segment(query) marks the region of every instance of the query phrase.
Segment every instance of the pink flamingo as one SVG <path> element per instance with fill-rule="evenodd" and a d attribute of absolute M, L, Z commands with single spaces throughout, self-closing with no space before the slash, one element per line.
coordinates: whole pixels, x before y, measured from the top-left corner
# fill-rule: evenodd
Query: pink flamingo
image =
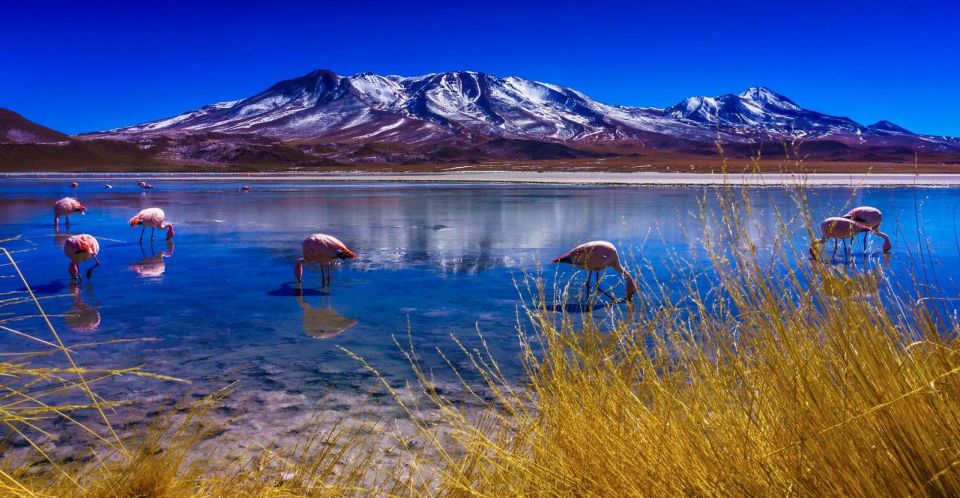
<path fill-rule="evenodd" d="M 59 200 L 54 204 L 54 211 L 55 215 L 54 220 L 54 226 L 59 227 L 59 217 L 64 216 L 66 220 L 66 226 L 69 230 L 70 223 L 69 218 L 69 214 L 80 212 L 81 215 L 85 215 L 86 208 L 81 202 L 74 198 L 70 197 L 66 197 Z"/>
<path fill-rule="evenodd" d="M 70 188 L 78 188 L 78 182 L 74 181 L 69 184 Z"/>
<path fill-rule="evenodd" d="M 90 279 L 94 268 L 98 267 L 100 263 L 97 256 L 99 252 L 99 243 L 94 237 L 88 234 L 79 234 L 67 238 L 63 246 L 64 253 L 71 261 L 68 270 L 74 280 L 79 281 L 79 263 L 86 261 L 92 258 L 95 260 L 96 264 L 87 270 L 86 277 Z"/>
<path fill-rule="evenodd" d="M 567 263 L 589 271 L 586 286 L 589 300 L 591 274 L 596 273 L 596 288 L 607 294 L 599 286 L 599 273 L 607 268 L 612 268 L 624 277 L 626 285 L 625 301 L 631 301 L 633 296 L 637 291 L 637 286 L 630 275 L 621 265 L 616 247 L 608 241 L 592 241 L 579 245 L 554 259 L 552 263 Z"/>
<path fill-rule="evenodd" d="M 854 237 L 860 233 L 869 232 L 877 235 L 884 239 L 883 252 L 886 253 L 890 251 L 892 246 L 888 236 L 880 231 L 858 222 L 842 217 L 831 217 L 824 220 L 821 224 L 821 239 L 814 241 L 809 250 L 812 259 L 817 259 L 818 247 L 816 246 L 824 244 L 829 239 L 834 239 L 834 246 L 833 255 L 835 258 L 838 247 L 838 240 L 843 240 L 845 252 L 847 251 L 846 239 L 851 239 L 851 245 Z"/>
<path fill-rule="evenodd" d="M 357 255 L 338 239 L 329 235 L 318 233 L 310 236 L 304 240 L 302 247 L 303 258 L 297 260 L 294 271 L 298 283 L 302 282 L 304 262 L 315 262 L 320 264 L 323 282 L 323 287 L 329 287 L 331 279 L 333 263 L 343 259 L 355 259 Z"/>
<path fill-rule="evenodd" d="M 873 230 L 878 230 L 883 220 L 882 212 L 876 208 L 868 206 L 860 206 L 852 209 L 841 217 L 855 221 L 872 229 Z M 867 233 L 864 231 L 864 250 L 866 250 L 866 245 Z"/>
<path fill-rule="evenodd" d="M 140 241 L 142 241 L 146 226 L 152 227 L 151 236 L 151 241 L 154 237 L 155 231 L 158 228 L 167 230 L 166 240 L 172 239 L 174 235 L 174 229 L 173 225 L 165 221 L 165 214 L 163 210 L 159 208 L 149 208 L 142 210 L 129 221 L 131 228 L 140 225 L 143 227 L 141 232 Z"/>

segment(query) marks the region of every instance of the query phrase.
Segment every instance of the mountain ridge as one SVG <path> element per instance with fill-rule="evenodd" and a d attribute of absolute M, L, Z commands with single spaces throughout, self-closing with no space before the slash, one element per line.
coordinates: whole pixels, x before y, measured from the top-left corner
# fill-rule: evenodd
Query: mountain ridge
<path fill-rule="evenodd" d="M 511 76 L 499 77 L 476 71 L 451 71 L 414 76 L 382 75 L 366 72 L 345 76 L 323 68 L 280 81 L 247 98 L 210 104 L 174 116 L 135 125 L 67 137 L 72 142 L 103 145 L 118 151 L 133 148 L 155 161 L 182 164 L 280 164 L 305 166 L 350 163 L 416 163 L 595 158 L 654 153 L 702 156 L 716 154 L 718 142 L 732 157 L 751 157 L 759 154 L 765 142 L 798 146 L 814 158 L 831 161 L 903 161 L 917 154 L 960 156 L 960 139 L 917 134 L 886 120 L 864 126 L 851 118 L 812 111 L 765 86 L 754 86 L 736 94 L 688 97 L 666 108 L 613 105 L 600 102 L 573 88 Z"/>
<path fill-rule="evenodd" d="M 143 135 L 215 132 L 239 135 L 248 134 L 284 139 L 315 140 L 323 138 L 381 140 L 403 143 L 456 139 L 474 141 L 479 137 L 579 143 L 585 142 L 628 141 L 642 146 L 651 133 L 701 142 L 747 143 L 773 139 L 816 139 L 829 138 L 852 144 L 875 140 L 887 146 L 893 132 L 901 136 L 901 145 L 947 150 L 956 147 L 956 142 L 914 133 L 885 120 L 868 127 L 848 118 L 805 109 L 790 99 L 764 86 L 751 87 L 739 94 L 689 97 L 667 108 L 609 105 L 568 87 L 510 76 L 501 78 L 477 71 L 454 71 L 409 77 L 365 72 L 347 76 L 323 69 L 273 84 L 265 90 L 245 99 L 214 104 L 168 118 L 93 134 Z"/>

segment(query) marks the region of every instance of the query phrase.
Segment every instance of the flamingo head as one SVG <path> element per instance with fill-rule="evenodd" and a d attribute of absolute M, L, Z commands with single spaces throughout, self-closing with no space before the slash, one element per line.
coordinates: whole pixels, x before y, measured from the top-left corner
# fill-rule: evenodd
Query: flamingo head
<path fill-rule="evenodd" d="M 819 258 L 820 248 L 821 244 L 822 246 L 822 241 L 816 240 L 811 243 L 809 248 L 810 260 L 816 260 Z"/>
<path fill-rule="evenodd" d="M 354 259 L 357 257 L 356 253 L 349 249 L 344 247 L 337 251 L 336 257 L 339 259 Z"/>
<path fill-rule="evenodd" d="M 71 276 L 76 281 L 79 277 L 79 266 L 77 262 L 73 261 L 68 268 L 68 270 Z"/>
<path fill-rule="evenodd" d="M 141 224 L 141 219 L 139 214 L 137 214 L 137 215 L 130 219 L 129 222 L 131 228 L 132 228 Z"/>
<path fill-rule="evenodd" d="M 302 283 L 303 269 L 303 259 L 301 259 L 296 262 L 294 270 L 294 274 L 296 278 L 298 283 Z"/>
<path fill-rule="evenodd" d="M 83 204 L 79 203 L 78 202 L 78 206 L 74 211 L 74 212 L 78 212 L 82 215 L 85 215 L 86 213 L 86 208 Z"/>
<path fill-rule="evenodd" d="M 172 224 L 167 224 L 166 229 L 167 227 L 167 231 L 166 240 L 171 240 L 174 236 L 175 233 L 174 228 Z"/>

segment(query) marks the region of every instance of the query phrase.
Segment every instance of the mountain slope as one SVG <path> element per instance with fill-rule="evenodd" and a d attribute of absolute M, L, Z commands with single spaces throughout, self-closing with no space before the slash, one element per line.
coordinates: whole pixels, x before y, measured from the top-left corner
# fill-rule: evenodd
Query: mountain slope
<path fill-rule="evenodd" d="M 70 137 L 61 133 L 33 122 L 11 110 L 0 108 L 0 143 L 21 144 L 62 144 L 70 141 Z"/>

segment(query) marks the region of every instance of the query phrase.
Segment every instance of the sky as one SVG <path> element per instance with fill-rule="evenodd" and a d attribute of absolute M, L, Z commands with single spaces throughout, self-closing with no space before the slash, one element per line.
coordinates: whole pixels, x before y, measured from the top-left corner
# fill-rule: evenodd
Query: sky
<path fill-rule="evenodd" d="M 290 2 L 282 0 L 247 2 L 30 1 L 0 0 L 0 40 L 0 107 L 9 108 L 38 123 L 69 133 L 101 130 L 171 116 L 206 104 L 249 97 L 278 81 L 323 68 L 345 75 L 364 72 L 410 76 L 452 70 L 476 70 L 499 76 L 516 76 L 568 86 L 608 104 L 668 107 L 689 96 L 738 93 L 751 86 L 767 86 L 809 109 L 852 118 L 866 125 L 885 118 L 918 133 L 960 137 L 960 1 L 874 1 L 708 2 L 608 2 L 604 1 L 416 2 Z"/>

